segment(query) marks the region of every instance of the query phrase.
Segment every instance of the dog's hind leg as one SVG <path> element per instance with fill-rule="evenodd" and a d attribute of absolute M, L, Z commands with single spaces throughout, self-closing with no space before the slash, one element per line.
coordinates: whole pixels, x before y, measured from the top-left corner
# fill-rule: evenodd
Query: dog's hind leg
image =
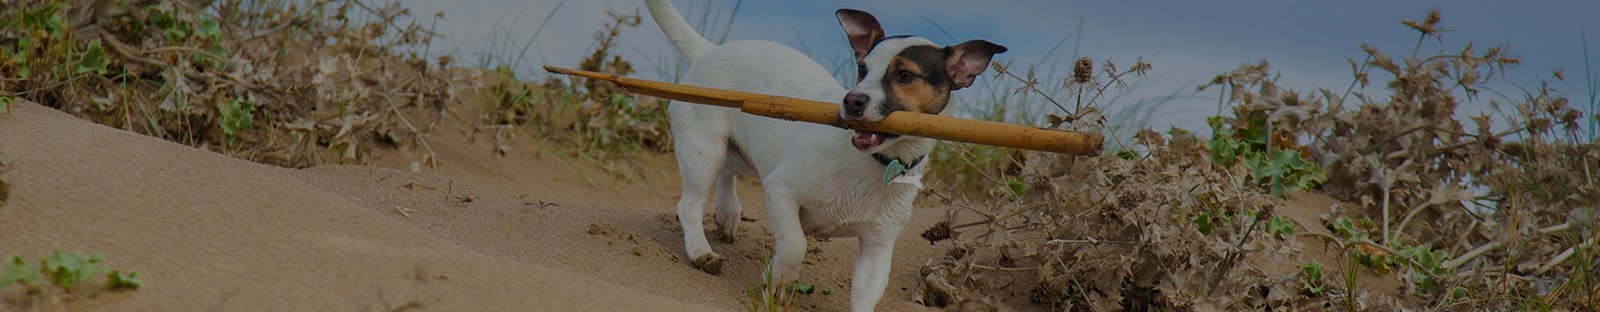
<path fill-rule="evenodd" d="M 742 214 L 742 208 L 735 189 L 735 184 L 738 174 L 731 168 L 726 168 L 720 173 L 716 183 L 717 206 L 715 220 L 718 226 L 717 233 L 719 240 L 730 244 L 736 241 L 737 226 Z"/>
<path fill-rule="evenodd" d="M 754 168 L 740 153 L 738 145 L 731 145 L 724 168 L 720 173 L 716 181 L 717 207 L 715 219 L 718 226 L 717 234 L 722 242 L 731 243 L 736 242 L 737 227 L 742 217 L 742 207 L 736 191 L 736 183 L 738 176 L 742 174 L 753 176 L 757 174 Z"/>
<path fill-rule="evenodd" d="M 703 271 L 714 274 L 720 273 L 724 259 L 712 250 L 704 232 L 704 211 L 712 187 L 717 175 L 725 169 L 728 145 L 725 136 L 717 136 L 707 131 L 683 131 L 689 134 L 675 133 L 675 147 L 682 184 L 681 197 L 677 205 L 678 219 L 683 230 L 686 253 L 693 266 Z M 692 127 L 687 124 L 683 124 L 685 128 Z"/>

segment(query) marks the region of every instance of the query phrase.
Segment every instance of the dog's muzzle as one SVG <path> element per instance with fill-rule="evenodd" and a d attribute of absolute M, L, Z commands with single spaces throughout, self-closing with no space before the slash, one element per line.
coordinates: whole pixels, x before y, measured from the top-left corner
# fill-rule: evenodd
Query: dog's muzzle
<path fill-rule="evenodd" d="M 871 99 L 867 94 L 858 92 L 849 92 L 844 98 L 842 103 L 843 113 L 843 118 L 850 120 L 861 120 L 865 119 L 864 112 L 865 112 L 865 108 Z"/>
<path fill-rule="evenodd" d="M 871 100 L 870 96 L 864 93 L 858 92 L 850 92 L 843 98 L 841 116 L 844 119 L 854 121 L 869 121 L 865 113 L 866 107 Z M 863 151 L 868 151 L 883 144 L 886 141 L 897 137 L 899 135 L 861 130 L 853 130 L 852 145 L 857 149 Z"/>

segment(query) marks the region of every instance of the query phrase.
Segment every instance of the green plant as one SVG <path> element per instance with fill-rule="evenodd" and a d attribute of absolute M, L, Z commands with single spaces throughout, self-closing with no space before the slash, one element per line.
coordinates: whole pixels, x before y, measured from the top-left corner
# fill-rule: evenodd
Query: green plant
<path fill-rule="evenodd" d="M 1390 266 L 1393 263 L 1386 252 L 1380 250 L 1376 250 L 1370 246 L 1360 243 L 1373 243 L 1368 234 L 1369 229 L 1375 227 L 1370 220 L 1362 219 L 1354 221 L 1347 217 L 1339 217 L 1333 220 L 1329 221 L 1325 225 L 1336 237 L 1342 241 L 1341 245 L 1345 246 L 1347 256 L 1355 263 L 1372 269 L 1379 274 L 1388 274 Z"/>
<path fill-rule="evenodd" d="M 1266 225 L 1268 232 L 1280 239 L 1286 239 L 1290 237 L 1294 234 L 1293 222 L 1279 216 L 1274 215 L 1271 216 Z"/>
<path fill-rule="evenodd" d="M 104 49 L 100 40 L 94 39 L 89 42 L 81 53 L 77 58 L 76 63 L 75 74 L 81 74 L 92 73 L 102 75 L 106 75 L 109 62 L 106 58 Z"/>
<path fill-rule="evenodd" d="M 125 288 L 136 289 L 142 286 L 142 282 L 138 277 L 138 272 L 122 272 L 118 270 L 113 270 L 107 274 L 107 281 L 108 287 L 117 288 Z"/>
<path fill-rule="evenodd" d="M 1356 296 L 1358 294 L 1357 281 L 1357 268 L 1358 260 L 1353 253 L 1348 253 L 1346 259 L 1345 264 L 1341 275 L 1344 285 L 1344 301 L 1347 311 L 1357 311 Z"/>
<path fill-rule="evenodd" d="M 255 105 L 250 102 L 237 99 L 230 99 L 216 104 L 222 121 L 218 123 L 221 128 L 226 138 L 225 140 L 227 148 L 231 149 L 234 145 L 235 139 L 238 133 L 251 127 L 254 117 Z"/>
<path fill-rule="evenodd" d="M 1444 276 L 1450 272 L 1440 265 L 1448 258 L 1448 254 L 1442 250 L 1436 250 L 1426 245 L 1400 248 L 1400 253 L 1414 261 L 1415 265 L 1408 270 L 1407 277 L 1421 288 L 1427 290 L 1438 287 L 1440 282 L 1434 276 Z M 1404 264 L 1411 261 L 1395 260 L 1390 260 Z"/>
<path fill-rule="evenodd" d="M 1327 224 L 1327 228 L 1337 236 L 1347 241 L 1363 240 L 1367 238 L 1366 230 L 1358 227 L 1357 223 L 1353 222 L 1347 217 L 1339 217 Z"/>
<path fill-rule="evenodd" d="M 86 255 L 75 253 L 63 253 L 57 250 L 52 256 L 41 261 L 42 269 L 46 276 L 55 284 L 70 292 L 76 285 L 102 273 L 106 270 L 95 264 L 104 258 L 98 253 L 93 253 Z"/>
<path fill-rule="evenodd" d="M 1215 225 L 1211 214 L 1207 212 L 1200 212 L 1190 217 L 1190 221 L 1195 225 L 1197 230 L 1203 235 L 1209 235 L 1214 227 Z"/>
<path fill-rule="evenodd" d="M 1017 197 L 1023 196 L 1028 186 L 1028 185 L 1021 175 L 1007 178 L 1006 184 L 1009 191 L 1010 190 L 1012 195 Z"/>
<path fill-rule="evenodd" d="M 38 268 L 28 264 L 19 256 L 13 255 L 8 263 L 0 263 L 4 268 L 0 272 L 0 290 L 14 283 L 21 283 L 24 285 L 32 285 L 36 279 Z"/>
<path fill-rule="evenodd" d="M 42 285 L 37 284 L 39 274 L 43 274 L 48 282 L 56 286 L 63 292 L 71 292 L 97 276 L 105 275 L 104 289 L 138 289 L 143 285 L 136 272 L 127 272 L 105 268 L 98 264 L 105 258 L 99 253 L 84 254 L 73 252 L 62 252 L 58 250 L 49 257 L 40 260 L 40 265 L 36 267 L 23 260 L 21 256 L 13 255 L 4 263 L 0 263 L 0 290 L 12 284 L 20 284 L 33 289 Z"/>
<path fill-rule="evenodd" d="M 1207 119 L 1207 123 L 1213 132 L 1213 136 L 1207 143 L 1213 162 L 1224 167 L 1230 167 L 1241 162 L 1250 170 L 1249 175 L 1253 181 L 1266 187 L 1270 194 L 1283 199 L 1286 193 L 1315 187 L 1324 177 L 1321 168 L 1304 160 L 1299 152 L 1281 148 L 1273 150 L 1270 146 L 1265 114 L 1246 114 L 1243 118 L 1231 119 L 1221 116 L 1214 116 Z"/>
<path fill-rule="evenodd" d="M 1314 260 L 1304 264 L 1300 267 L 1305 277 L 1304 285 L 1306 289 L 1314 295 L 1321 295 L 1325 289 L 1321 280 L 1322 278 L 1322 264 L 1318 261 Z"/>
<path fill-rule="evenodd" d="M 746 286 L 746 298 L 749 305 L 749 311 L 756 312 L 785 312 L 793 310 L 799 287 L 803 285 L 810 289 L 811 284 L 796 280 L 792 285 L 776 285 L 773 275 L 773 265 L 769 252 L 763 251 L 763 258 L 767 259 L 763 265 L 762 280 L 762 286 Z"/>
<path fill-rule="evenodd" d="M 815 290 L 815 286 L 809 282 L 796 280 L 792 286 L 795 291 L 801 294 L 812 294 Z"/>

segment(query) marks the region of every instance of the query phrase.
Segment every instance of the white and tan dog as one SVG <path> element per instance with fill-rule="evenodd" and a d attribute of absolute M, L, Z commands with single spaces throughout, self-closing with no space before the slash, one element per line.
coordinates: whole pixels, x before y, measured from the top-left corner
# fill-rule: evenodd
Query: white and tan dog
<path fill-rule="evenodd" d="M 725 240 L 732 241 L 742 210 L 733 189 L 736 175 L 761 177 L 770 226 L 775 242 L 772 272 L 775 285 L 788 285 L 797 278 L 805 252 L 806 237 L 859 237 L 860 249 L 854 268 L 851 289 L 852 311 L 871 311 L 882 296 L 887 283 L 894 243 L 912 212 L 912 202 L 920 185 L 917 180 L 926 169 L 924 160 L 935 144 L 933 139 L 851 130 L 744 114 L 732 108 L 673 103 L 668 108 L 683 192 L 677 207 L 688 257 L 696 268 L 716 274 L 725 260 L 711 249 L 704 232 L 703 215 L 713 184 L 717 189 L 716 232 Z M 716 46 L 697 34 L 667 0 L 647 0 L 649 11 L 666 36 L 690 63 L 681 83 L 841 103 L 840 119 L 873 122 L 899 110 L 941 115 L 947 111 L 951 91 L 967 87 L 985 70 L 992 56 L 1007 49 L 980 39 L 942 48 L 923 38 L 912 36 L 886 37 L 876 18 L 865 12 L 841 8 L 836 14 L 854 52 L 858 67 L 858 83 L 851 89 L 842 88 L 821 65 L 792 48 L 770 41 L 735 41 Z"/>

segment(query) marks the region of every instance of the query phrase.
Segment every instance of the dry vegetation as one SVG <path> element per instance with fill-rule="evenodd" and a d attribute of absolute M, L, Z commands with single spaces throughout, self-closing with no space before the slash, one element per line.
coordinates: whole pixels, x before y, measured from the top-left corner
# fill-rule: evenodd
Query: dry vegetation
<path fill-rule="evenodd" d="M 614 173 L 623 174 L 632 169 L 624 158 L 629 153 L 637 151 L 668 152 L 671 147 L 670 132 L 667 128 L 666 101 L 650 97 L 629 95 L 610 82 L 587 80 L 580 83 L 569 83 L 551 76 L 540 82 L 520 81 L 505 65 L 488 72 L 484 92 L 490 107 L 480 118 L 480 129 L 494 132 L 496 140 L 502 140 L 518 126 L 530 127 L 534 135 L 567 147 L 567 152 L 595 161 Z M 638 13 L 624 14 L 609 12 L 601 30 L 595 33 L 596 49 L 579 62 L 578 69 L 611 74 L 627 75 L 635 72 L 632 64 L 615 54 L 616 40 L 622 29 L 637 27 L 641 21 Z M 497 144 L 499 153 L 507 153 L 504 144 Z"/>
<path fill-rule="evenodd" d="M 5 9 L 0 44 L 6 50 L 0 60 L 0 76 L 15 78 L 0 81 L 5 96 L 31 100 L 99 123 L 265 163 L 295 167 L 327 163 L 364 163 L 376 145 L 412 146 L 429 125 L 413 118 L 437 119 L 440 110 L 452 100 L 455 82 L 445 58 L 434 68 L 422 57 L 432 36 L 420 23 L 398 24 L 409 12 L 397 6 L 371 7 L 357 1 L 319 1 L 302 6 L 295 2 L 259 1 L 89 1 L 85 2 L 23 1 Z"/>
<path fill-rule="evenodd" d="M 555 78 L 536 83 L 520 81 L 504 68 L 486 71 L 454 67 L 452 56 L 427 59 L 437 15 L 422 21 L 397 4 L 378 6 L 360 0 L 281 1 L 244 1 L 104 0 L 87 2 L 27 1 L 7 6 L 0 18 L 0 78 L 0 106 L 18 98 L 40 103 L 103 124 L 269 164 L 298 167 L 330 163 L 369 163 L 374 148 L 415 148 L 423 151 L 423 164 L 437 162 L 424 137 L 448 114 L 444 108 L 472 96 L 484 96 L 491 107 L 482 108 L 480 131 L 493 132 L 496 140 L 510 139 L 510 126 L 529 125 L 538 136 L 569 148 L 569 152 L 619 168 L 621 155 L 638 148 L 663 152 L 668 148 L 663 101 L 629 96 L 610 85 L 571 85 Z M 621 29 L 639 24 L 638 13 L 630 15 L 613 14 L 597 37 L 601 47 L 581 64 L 582 69 L 623 74 L 632 73 L 631 64 L 614 55 L 611 44 Z"/>
<path fill-rule="evenodd" d="M 1022 305 L 1053 309 L 1094 310 L 1193 308 L 1237 310 L 1270 308 L 1507 310 L 1600 309 L 1600 284 L 1596 280 L 1596 202 L 1600 202 L 1600 143 L 1582 140 L 1577 127 L 1583 116 L 1561 95 L 1544 87 L 1517 98 L 1489 100 L 1510 129 L 1495 130 L 1489 114 L 1473 117 L 1474 128 L 1455 120 L 1455 110 L 1464 100 L 1476 98 L 1487 82 L 1518 62 L 1502 46 L 1480 51 L 1469 45 L 1455 54 L 1393 58 L 1373 47 L 1362 46 L 1369 58 L 1352 64 L 1356 81 L 1348 92 L 1321 90 L 1306 96 L 1277 86 L 1267 63 L 1246 64 L 1200 88 L 1219 87 L 1232 114 L 1211 119 L 1213 138 L 1201 139 L 1183 130 L 1139 133 L 1136 142 L 1144 153 L 1124 152 L 1085 159 L 1030 153 L 1021 166 L 1029 191 L 1019 199 L 967 204 L 959 201 L 949 220 L 923 234 L 931 240 L 951 239 L 948 256 L 923 267 L 923 286 L 918 299 L 933 305 Z M 1296 230 L 1276 212 L 1286 208 L 1283 194 L 1320 185 L 1321 192 L 1353 205 L 1323 214 L 1325 231 L 1302 229 L 1298 235 L 1318 238 L 1324 246 L 1305 246 L 1294 239 Z M 1440 36 L 1437 11 L 1420 20 L 1401 23 L 1422 33 L 1420 40 Z M 1076 115 L 1065 126 L 1077 129 L 1106 129 L 1096 119 Z M 1309 255 L 1319 248 L 1333 248 L 1344 261 L 1322 264 Z M 1373 76 L 1389 78 L 1381 96 L 1361 92 Z M 1399 289 L 1384 289 L 1356 273 L 1403 281 Z M 1345 275 L 1323 277 L 1322 266 L 1340 266 Z M 1077 78 L 1093 72 L 1079 68 Z"/>
<path fill-rule="evenodd" d="M 943 182 L 933 192 L 953 207 L 946 222 L 922 234 L 949 251 L 922 268 L 923 284 L 915 299 L 930 305 L 978 308 L 1003 305 L 1058 310 L 1314 308 L 1319 309 L 1600 309 L 1597 207 L 1600 195 L 1600 143 L 1577 132 L 1586 120 L 1563 95 L 1543 87 L 1514 98 L 1481 99 L 1479 91 L 1518 61 L 1503 46 L 1480 50 L 1468 44 L 1456 54 L 1396 57 L 1365 45 L 1366 60 L 1351 62 L 1355 77 L 1350 88 L 1301 93 L 1279 87 L 1267 62 L 1245 64 L 1201 87 L 1217 91 L 1229 114 L 1209 119 L 1214 136 L 1204 139 L 1184 130 L 1140 131 L 1129 141 L 1113 138 L 1107 156 L 1073 157 L 970 145 L 940 145 L 934 176 Z M 670 151 L 664 101 L 626 95 L 604 82 L 524 81 L 505 67 L 488 70 L 454 68 L 450 57 L 425 60 L 433 33 L 398 6 L 373 7 L 357 0 L 323 0 L 305 5 L 268 1 L 52 1 L 9 2 L 0 16 L 0 107 L 21 97 L 103 124 L 269 164 L 298 167 L 329 163 L 366 163 L 373 148 L 429 148 L 422 138 L 465 96 L 482 96 L 486 105 L 476 117 L 481 135 L 501 141 L 523 131 L 617 172 L 626 171 L 629 153 Z M 1014 90 L 990 90 L 992 105 L 978 117 L 1108 133 L 1128 126 L 1104 111 L 1110 93 L 1152 68 L 1142 60 L 1125 69 L 1083 58 L 1057 86 L 997 63 L 995 77 L 1022 85 Z M 611 14 L 596 36 L 597 49 L 578 66 L 586 70 L 629 75 L 635 68 L 612 51 L 618 32 L 640 24 L 638 14 Z M 1321 224 L 1294 225 L 1282 216 L 1288 194 L 1303 190 L 1323 193 L 1347 203 L 1323 215 Z M 1457 121 L 1456 107 L 1467 100 L 1491 101 L 1498 113 Z M 1420 32 L 1419 40 L 1440 36 L 1438 13 L 1403 24 Z M 1056 113 L 1007 111 L 1023 95 Z M 1398 289 L 1377 289 L 1376 279 L 1400 280 Z M 1317 262 L 1315 253 L 1333 254 L 1337 261 Z M 1370 80 L 1379 80 L 1382 92 L 1366 92 Z M 0 181 L 0 202 L 8 189 Z"/>

